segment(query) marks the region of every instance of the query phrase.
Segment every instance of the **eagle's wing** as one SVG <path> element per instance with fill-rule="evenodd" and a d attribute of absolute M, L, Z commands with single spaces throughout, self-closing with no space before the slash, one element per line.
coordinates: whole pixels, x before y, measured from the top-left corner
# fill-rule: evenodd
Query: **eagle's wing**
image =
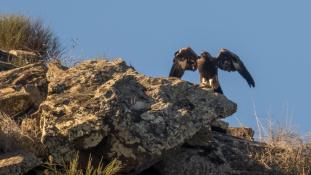
<path fill-rule="evenodd" d="M 185 70 L 181 68 L 183 67 L 180 66 L 180 62 L 179 61 L 175 61 L 174 59 L 174 61 L 169 74 L 169 77 L 174 77 L 181 78 L 183 75 Z"/>
<path fill-rule="evenodd" d="M 247 82 L 250 87 L 255 87 L 255 82 L 251 75 L 238 56 L 232 52 L 226 49 L 222 49 L 221 48 L 220 53 L 217 59 L 217 64 L 220 69 L 231 72 L 232 71 L 238 71 L 240 74 Z"/>
<path fill-rule="evenodd" d="M 169 76 L 172 77 L 176 77 L 181 78 L 186 70 L 196 70 L 196 61 L 198 57 L 196 53 L 189 47 L 185 48 L 182 48 L 175 52 L 174 57 L 173 64 L 170 71 Z"/>
<path fill-rule="evenodd" d="M 198 55 L 189 47 L 185 47 L 187 48 L 182 48 L 175 52 L 175 57 L 181 57 L 191 59 L 197 59 L 198 57 Z"/>

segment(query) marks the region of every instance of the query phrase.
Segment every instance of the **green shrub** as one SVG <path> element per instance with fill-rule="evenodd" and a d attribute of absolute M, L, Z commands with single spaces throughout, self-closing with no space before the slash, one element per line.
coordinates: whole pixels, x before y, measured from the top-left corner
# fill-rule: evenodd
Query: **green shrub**
<path fill-rule="evenodd" d="M 52 57 L 58 57 L 62 50 L 59 43 L 57 37 L 53 33 L 50 28 L 43 25 L 42 21 L 38 20 L 33 20 L 28 17 L 19 15 L 0 15 L 0 49 L 5 51 L 16 50 L 21 50 L 33 52 L 40 56 L 40 59 L 46 60 Z"/>

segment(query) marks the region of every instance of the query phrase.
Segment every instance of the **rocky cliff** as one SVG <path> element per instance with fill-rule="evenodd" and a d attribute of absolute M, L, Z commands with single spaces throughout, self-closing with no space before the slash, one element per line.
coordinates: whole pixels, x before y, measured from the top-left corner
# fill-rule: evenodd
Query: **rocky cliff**
<path fill-rule="evenodd" d="M 56 162 L 64 161 L 69 162 L 78 151 L 80 155 L 80 163 L 83 167 L 91 154 L 95 163 L 102 159 L 106 162 L 116 158 L 122 162 L 122 174 L 149 174 L 153 173 L 162 175 L 203 174 L 244 174 L 265 172 L 264 168 L 251 159 L 251 152 L 260 150 L 260 144 L 247 139 L 243 139 L 230 135 L 226 127 L 222 128 L 217 125 L 217 120 L 231 115 L 237 110 L 237 105 L 222 95 L 216 94 L 191 83 L 174 78 L 163 77 L 159 78 L 148 77 L 139 73 L 120 59 L 110 61 L 105 60 L 95 61 L 85 61 L 74 67 L 70 68 L 64 67 L 56 61 L 46 64 L 41 62 L 0 72 L 0 110 L 5 116 L 9 116 L 23 132 L 27 134 L 31 141 L 25 141 L 24 146 L 12 149 L 0 145 L 0 173 L 24 173 L 48 160 Z M 20 161 L 9 163 L 13 156 L 23 157 Z M 211 131 L 212 126 L 221 129 L 221 132 Z"/>

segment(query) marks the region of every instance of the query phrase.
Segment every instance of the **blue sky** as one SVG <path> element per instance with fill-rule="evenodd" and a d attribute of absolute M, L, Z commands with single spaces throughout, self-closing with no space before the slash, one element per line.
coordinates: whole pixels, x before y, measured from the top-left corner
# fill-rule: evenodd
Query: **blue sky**
<path fill-rule="evenodd" d="M 253 76 L 256 82 L 256 88 L 250 89 L 242 77 L 237 73 L 220 72 L 220 79 L 225 95 L 238 104 L 238 112 L 233 116 L 227 119 L 233 126 L 239 126 L 237 118 L 246 126 L 256 127 L 254 104 L 258 115 L 262 121 L 270 117 L 275 121 L 283 122 L 290 121 L 303 133 L 310 131 L 311 115 L 310 95 L 311 83 L 309 79 L 311 62 L 309 54 L 311 50 L 311 1 L 267 0 L 256 1 L 236 0 L 219 0 L 215 1 L 201 0 L 194 1 L 176 0 L 159 0 L 155 1 L 137 0 L 126 1 L 116 0 L 99 0 L 85 1 L 79 0 L 53 1 L 31 0 L 25 1 L 9 0 L 1 2 L 0 13 L 16 13 L 42 19 L 45 23 L 51 27 L 67 50 L 70 56 L 76 60 L 103 56 L 109 58 L 121 57 L 134 66 L 138 71 L 150 76 L 167 76 L 172 63 L 173 53 L 181 47 L 191 46 L 198 53 L 206 50 L 216 56 L 220 48 L 226 48 L 238 54 Z M 198 72 L 187 72 L 183 79 L 193 82 L 198 84 Z M 76 43 L 76 48 L 69 49 Z"/>

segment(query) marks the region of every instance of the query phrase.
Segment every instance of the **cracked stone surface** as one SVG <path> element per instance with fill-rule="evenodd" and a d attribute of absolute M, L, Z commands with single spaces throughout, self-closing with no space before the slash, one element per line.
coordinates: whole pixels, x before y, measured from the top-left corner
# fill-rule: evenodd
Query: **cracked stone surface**
<path fill-rule="evenodd" d="M 19 123 L 27 125 L 32 124 L 29 128 L 30 133 L 38 127 L 37 138 L 44 145 L 45 153 L 40 156 L 47 156 L 54 161 L 70 161 L 77 151 L 80 153 L 80 160 L 82 164 L 91 153 L 94 161 L 102 159 L 107 162 L 116 157 L 122 162 L 124 173 L 136 174 L 160 161 L 171 152 L 189 140 L 203 128 L 208 127 L 217 119 L 232 115 L 237 110 L 237 105 L 222 95 L 217 95 L 211 91 L 202 89 L 197 85 L 179 79 L 162 77 L 156 78 L 146 76 L 137 72 L 120 59 L 110 60 L 85 61 L 71 68 L 67 68 L 56 62 L 52 62 L 47 65 L 41 62 L 6 71 L 0 72 L 0 110 L 10 116 Z M 39 157 L 46 160 L 47 157 Z"/>
<path fill-rule="evenodd" d="M 109 158 L 118 157 L 126 166 L 126 172 L 138 172 L 155 163 L 167 152 L 190 138 L 198 131 L 219 116 L 226 117 L 236 112 L 236 105 L 224 96 L 214 94 L 188 82 L 173 78 L 154 78 L 143 75 L 126 65 L 122 59 L 111 61 L 86 61 L 70 69 L 62 68 L 55 64 L 50 64 L 47 77 L 49 83 L 47 99 L 41 104 L 39 110 L 42 133 L 41 141 L 48 147 L 51 154 L 55 160 L 66 158 L 70 159 L 73 153 L 78 150 L 85 154 L 90 153 L 94 156 L 99 155 Z"/>

